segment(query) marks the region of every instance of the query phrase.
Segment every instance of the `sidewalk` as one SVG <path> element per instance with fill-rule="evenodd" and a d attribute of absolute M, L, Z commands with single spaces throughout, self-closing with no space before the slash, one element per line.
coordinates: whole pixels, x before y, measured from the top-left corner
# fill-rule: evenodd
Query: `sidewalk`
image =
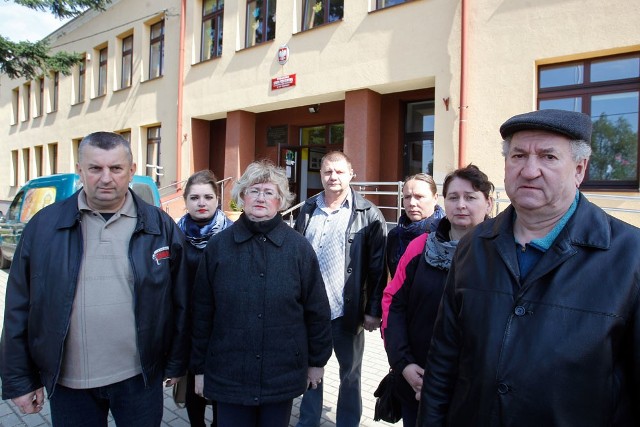
<path fill-rule="evenodd" d="M 380 336 L 378 331 L 371 333 L 365 332 L 366 340 L 362 374 L 362 388 L 363 414 L 360 425 L 370 427 L 393 425 L 383 422 L 373 422 L 375 400 L 373 393 L 388 370 L 388 364 Z M 26 416 L 20 414 L 19 410 L 9 401 L 0 401 L 0 427 L 28 427 L 51 426 L 50 412 L 48 402 L 40 413 Z M 336 360 L 333 356 L 325 369 L 324 386 L 324 407 L 321 427 L 328 427 L 335 426 L 337 397 L 338 391 L 338 365 Z M 186 410 L 177 408 L 173 401 L 170 388 L 165 389 L 164 410 L 162 427 L 184 427 L 189 426 Z M 8 270 L 0 270 L 0 313 L 4 313 L 6 283 L 8 275 Z M 294 402 L 290 426 L 294 426 L 298 421 L 300 398 L 296 398 Z M 210 423 L 211 412 L 210 407 L 207 407 L 206 417 Z M 0 319 L 0 328 L 3 324 L 3 315 Z M 116 426 L 111 419 L 109 426 Z"/>

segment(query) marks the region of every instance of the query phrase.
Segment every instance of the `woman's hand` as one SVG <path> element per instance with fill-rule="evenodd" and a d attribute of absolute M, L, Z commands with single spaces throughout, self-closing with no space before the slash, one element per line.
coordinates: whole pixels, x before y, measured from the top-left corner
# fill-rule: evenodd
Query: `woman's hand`
<path fill-rule="evenodd" d="M 195 379 L 194 384 L 195 382 L 194 390 L 195 394 L 201 397 L 203 397 L 204 380 L 204 376 L 205 375 L 201 374 L 199 375 L 195 375 Z"/>
<path fill-rule="evenodd" d="M 422 389 L 423 381 L 424 369 L 418 365 L 413 363 L 406 366 L 402 372 L 403 376 L 412 388 L 417 395 L 419 395 Z"/>
<path fill-rule="evenodd" d="M 318 386 L 322 381 L 324 373 L 324 368 L 320 367 L 308 367 L 308 389 L 317 389 Z"/>
<path fill-rule="evenodd" d="M 174 378 L 166 378 L 164 381 L 164 386 L 166 387 L 170 387 L 177 383 L 181 380 L 182 377 L 176 377 Z"/>

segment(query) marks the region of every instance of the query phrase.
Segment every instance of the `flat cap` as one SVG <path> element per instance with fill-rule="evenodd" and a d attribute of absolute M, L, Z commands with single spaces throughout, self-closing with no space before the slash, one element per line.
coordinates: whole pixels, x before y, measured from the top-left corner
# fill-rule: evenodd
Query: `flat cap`
<path fill-rule="evenodd" d="M 528 130 L 542 130 L 557 133 L 568 137 L 573 140 L 583 140 L 587 142 L 591 142 L 592 124 L 590 116 L 582 113 L 564 110 L 548 109 L 521 114 L 514 116 L 504 122 L 500 128 L 500 134 L 504 140 L 519 131 Z"/>

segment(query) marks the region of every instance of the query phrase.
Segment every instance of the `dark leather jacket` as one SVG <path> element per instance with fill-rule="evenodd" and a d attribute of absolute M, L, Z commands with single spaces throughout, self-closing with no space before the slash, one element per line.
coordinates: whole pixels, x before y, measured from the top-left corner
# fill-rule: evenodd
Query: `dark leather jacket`
<path fill-rule="evenodd" d="M 418 426 L 516 426 L 520 427 L 587 426 L 639 426 L 640 419 L 640 230 L 608 215 L 580 194 L 577 209 L 550 247 L 525 278 L 520 280 L 513 230 L 514 208 L 510 207 L 494 219 L 483 222 L 460 241 L 448 278 L 429 354 L 422 393 Z"/>
<path fill-rule="evenodd" d="M 17 247 L 7 284 L 4 327 L 0 349 L 3 400 L 18 397 L 45 386 L 50 396 L 54 391 L 60 369 L 64 343 L 68 330 L 79 270 L 82 259 L 83 243 L 78 206 L 78 191 L 73 196 L 43 209 L 30 220 Z M 138 221 L 129 243 L 129 256 L 134 279 L 134 295 L 138 348 L 145 382 L 150 377 L 161 374 L 167 377 L 179 377 L 186 373 L 189 340 L 187 329 L 188 290 L 183 248 L 183 235 L 173 220 L 167 214 L 132 194 L 137 207 Z"/>
<path fill-rule="evenodd" d="M 355 334 L 363 328 L 364 314 L 382 318 L 381 298 L 387 279 L 387 269 L 385 259 L 387 230 L 385 218 L 377 207 L 358 193 L 352 190 L 353 200 L 352 214 L 345 237 L 346 242 L 344 304 L 344 311 L 343 324 L 346 331 Z M 310 219 L 316 207 L 316 200 L 322 193 L 308 199 L 301 209 L 295 224 L 295 229 L 304 235 L 309 224 Z"/>

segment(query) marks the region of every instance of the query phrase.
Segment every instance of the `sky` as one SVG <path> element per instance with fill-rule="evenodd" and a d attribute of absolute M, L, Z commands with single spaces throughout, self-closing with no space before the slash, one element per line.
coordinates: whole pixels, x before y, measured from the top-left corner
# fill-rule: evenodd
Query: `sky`
<path fill-rule="evenodd" d="M 51 14 L 46 12 L 40 12 L 15 4 L 12 1 L 0 0 L 0 34 L 8 38 L 13 41 L 21 41 L 25 40 L 33 42 L 42 39 L 66 23 L 69 20 L 60 20 L 56 18 Z"/>

